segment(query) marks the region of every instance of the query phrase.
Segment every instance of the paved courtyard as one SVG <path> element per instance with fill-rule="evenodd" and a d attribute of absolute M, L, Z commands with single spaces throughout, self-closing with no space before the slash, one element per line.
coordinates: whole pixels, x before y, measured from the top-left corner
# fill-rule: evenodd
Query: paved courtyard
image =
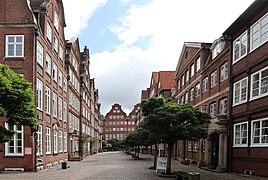
<path fill-rule="evenodd" d="M 147 168 L 153 165 L 153 157 L 149 155 L 141 155 L 142 160 L 136 160 L 132 159 L 130 155 L 126 155 L 125 153 L 121 152 L 108 152 L 106 153 L 102 153 L 87 157 L 83 161 L 79 162 L 68 162 L 69 169 L 61 169 L 60 165 L 41 171 L 37 173 L 29 172 L 4 172 L 0 173 L 0 179 L 3 180 L 70 180 L 154 180 L 169 179 L 165 178 L 158 177 L 154 170 L 150 170 Z M 203 180 L 251 180 L 255 179 L 264 180 L 268 178 L 253 176 L 245 176 L 233 173 L 216 173 L 197 168 L 196 166 L 190 165 L 182 165 L 177 161 L 172 161 L 172 170 L 175 171 L 196 172 L 200 173 L 200 179 Z"/>

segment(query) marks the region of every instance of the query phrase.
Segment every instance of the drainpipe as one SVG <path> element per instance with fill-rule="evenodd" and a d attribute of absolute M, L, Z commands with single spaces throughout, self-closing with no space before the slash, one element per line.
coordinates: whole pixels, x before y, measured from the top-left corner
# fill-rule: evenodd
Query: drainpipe
<path fill-rule="evenodd" d="M 233 102 L 232 104 L 233 96 L 233 86 L 232 69 L 232 64 L 233 50 L 232 52 L 233 47 L 232 38 L 228 36 L 224 37 L 226 41 L 230 43 L 229 50 L 229 63 L 228 61 L 229 67 L 228 66 L 229 70 L 229 95 L 228 100 L 229 98 L 228 105 L 229 116 L 228 131 L 229 140 L 227 143 L 227 171 L 232 171 L 232 158 L 233 150 L 232 152 L 233 138 L 233 130 L 232 113 L 232 108 Z"/>

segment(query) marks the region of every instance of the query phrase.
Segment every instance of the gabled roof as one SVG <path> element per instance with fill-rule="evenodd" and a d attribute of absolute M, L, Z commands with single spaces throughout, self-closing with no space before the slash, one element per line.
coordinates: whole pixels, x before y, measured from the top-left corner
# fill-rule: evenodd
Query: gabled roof
<path fill-rule="evenodd" d="M 162 90 L 167 89 L 171 89 L 175 84 L 174 75 L 175 71 L 160 71 L 159 74 L 159 79 L 158 79 L 160 84 L 160 88 L 158 88 Z"/>
<path fill-rule="evenodd" d="M 183 47 L 181 51 L 181 52 L 178 62 L 174 75 L 174 79 L 175 79 L 178 73 L 179 68 L 181 63 L 184 56 L 184 53 L 187 47 L 197 48 L 201 48 L 201 44 L 203 43 L 200 42 L 184 42 Z"/>

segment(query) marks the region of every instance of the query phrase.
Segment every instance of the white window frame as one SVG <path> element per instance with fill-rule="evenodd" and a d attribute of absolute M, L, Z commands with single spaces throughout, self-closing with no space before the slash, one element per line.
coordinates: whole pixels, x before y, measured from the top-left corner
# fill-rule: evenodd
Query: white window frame
<path fill-rule="evenodd" d="M 216 113 L 216 103 L 214 102 L 215 103 L 211 103 L 209 106 L 209 113 L 212 118 L 214 118 Z"/>
<path fill-rule="evenodd" d="M 211 79 L 211 85 L 210 83 L 211 86 L 209 87 L 213 88 L 217 86 L 217 70 L 213 71 L 210 75 Z"/>
<path fill-rule="evenodd" d="M 67 91 L 67 78 L 65 76 L 63 79 L 63 89 L 66 93 Z"/>
<path fill-rule="evenodd" d="M 182 75 L 181 82 L 181 86 L 184 86 L 185 82 L 184 81 L 185 77 L 184 79 L 184 75 Z"/>
<path fill-rule="evenodd" d="M 38 110 L 42 111 L 43 109 L 43 83 L 38 77 L 36 80 L 36 106 Z"/>
<path fill-rule="evenodd" d="M 51 112 L 51 106 L 50 108 L 51 105 L 50 104 L 51 100 L 50 102 L 51 98 L 51 91 L 49 87 L 47 85 L 46 88 L 46 95 L 45 93 L 46 97 L 46 105 L 45 109 L 47 114 L 50 114 Z"/>
<path fill-rule="evenodd" d="M 53 111 L 53 117 L 56 117 L 57 119 L 57 95 L 54 91 L 53 93 L 52 105 Z"/>
<path fill-rule="evenodd" d="M 58 53 L 59 44 L 58 37 L 57 39 L 56 35 L 54 35 L 54 50 Z"/>
<path fill-rule="evenodd" d="M 190 91 L 190 101 L 193 101 L 194 99 L 194 88 L 191 88 Z"/>
<path fill-rule="evenodd" d="M 24 57 L 24 35 L 6 35 L 6 41 L 5 45 L 6 45 L 5 49 L 6 55 L 5 53 L 5 57 Z M 9 55 L 9 46 L 13 46 L 14 49 L 13 54 L 14 55 Z M 19 46 L 21 46 L 20 49 L 21 47 L 21 55 L 18 55 L 16 50 L 20 47 Z M 9 42 L 9 38 L 14 38 L 14 42 Z M 21 42 L 17 42 L 17 38 L 22 38 Z"/>
<path fill-rule="evenodd" d="M 227 98 L 224 98 L 220 100 L 219 103 L 219 113 L 220 115 L 224 115 L 227 114 Z"/>
<path fill-rule="evenodd" d="M 59 17 L 56 11 L 54 11 L 54 26 L 57 31 L 59 31 Z"/>
<path fill-rule="evenodd" d="M 268 146 L 268 121 L 267 123 L 267 124 L 264 128 L 263 122 L 268 120 L 268 118 L 261 118 L 263 119 L 259 119 L 251 121 L 251 147 L 266 147 Z M 256 123 L 259 122 L 259 126 L 257 130 L 255 131 L 254 131 L 255 126 L 254 124 Z M 254 138 L 259 138 L 259 142 L 258 143 L 254 143 Z M 266 143 L 264 142 L 263 144 L 262 140 L 264 139 L 267 141 Z"/>
<path fill-rule="evenodd" d="M 51 128 L 47 127 L 46 128 L 46 154 L 51 154 Z"/>
<path fill-rule="evenodd" d="M 57 72 L 58 74 L 58 67 L 54 62 L 53 64 L 53 72 L 52 77 L 53 75 L 53 80 L 56 82 L 59 80 L 57 79 L 58 77 Z"/>
<path fill-rule="evenodd" d="M 51 44 L 52 42 L 52 29 L 49 23 L 50 22 L 47 22 L 47 26 L 46 29 L 47 27 L 46 32 L 47 39 L 48 39 Z"/>
<path fill-rule="evenodd" d="M 202 93 L 206 93 L 204 92 L 208 91 L 208 77 L 205 77 L 202 81 Z"/>
<path fill-rule="evenodd" d="M 42 125 L 39 125 L 38 127 L 38 131 L 36 132 L 37 136 L 37 150 L 36 155 L 39 156 L 43 155 L 43 148 L 42 133 Z"/>
<path fill-rule="evenodd" d="M 199 56 L 196 61 L 196 71 L 197 73 L 200 69 L 201 67 L 201 58 Z"/>
<path fill-rule="evenodd" d="M 61 97 L 59 95 L 58 100 L 58 115 L 60 120 L 62 120 L 63 116 L 63 109 L 62 111 L 63 107 L 63 102 Z"/>
<path fill-rule="evenodd" d="M 224 63 L 220 68 L 220 82 L 222 82 L 228 79 L 228 62 Z"/>
<path fill-rule="evenodd" d="M 195 97 L 199 97 L 200 95 L 200 83 L 197 83 L 195 87 Z"/>
<path fill-rule="evenodd" d="M 189 139 L 187 142 L 187 151 L 190 151 L 188 152 L 192 151 L 192 143 Z"/>
<path fill-rule="evenodd" d="M 201 113 L 202 112 L 208 113 L 208 106 L 207 105 L 203 105 L 201 109 Z"/>
<path fill-rule="evenodd" d="M 247 43 L 248 39 L 247 41 L 248 38 L 247 35 L 247 31 L 246 31 L 240 35 L 237 39 L 233 41 L 233 64 L 234 64 L 247 55 L 247 47 L 248 47 Z M 235 45 L 237 41 L 238 43 L 238 57 L 239 58 L 235 59 L 235 50 L 236 46 Z M 241 47 L 242 43 L 245 44 L 245 54 L 241 55 L 241 50 L 242 52 Z M 242 39 L 245 38 L 245 41 L 242 42 Z"/>
<path fill-rule="evenodd" d="M 63 152 L 63 138 L 62 134 L 63 136 L 61 129 L 58 133 L 58 150 L 60 153 Z"/>
<path fill-rule="evenodd" d="M 63 49 L 61 45 L 60 46 L 59 55 L 61 60 L 63 61 Z"/>
<path fill-rule="evenodd" d="M 5 156 L 24 156 L 24 127 L 21 125 L 14 125 L 12 126 L 13 130 L 17 133 L 12 137 L 14 138 L 10 141 L 6 143 L 5 144 Z M 15 147 L 14 148 L 14 152 L 10 153 L 8 149 L 11 147 Z M 9 127 L 8 123 L 5 123 L 5 128 L 9 130 L 12 130 Z M 18 144 L 19 141 L 21 141 L 21 146 L 19 145 Z M 18 148 L 22 149 L 21 150 L 21 152 L 17 152 L 19 151 Z M 18 127 L 21 127 L 21 130 L 18 130 Z M 13 145 L 11 146 L 11 144 L 13 141 Z M 21 138 L 18 137 L 20 136 Z"/>
<path fill-rule="evenodd" d="M 63 88 L 62 87 L 62 81 L 63 81 L 62 77 L 62 73 L 59 69 L 59 76 L 58 74 L 59 82 L 59 87 Z"/>
<path fill-rule="evenodd" d="M 189 95 L 187 91 L 185 94 L 185 103 L 188 103 L 189 101 Z"/>
<path fill-rule="evenodd" d="M 191 66 L 191 75 L 189 76 L 193 77 L 195 72 L 195 68 L 194 70 L 195 65 L 193 63 Z"/>
<path fill-rule="evenodd" d="M 250 27 L 250 49 L 251 53 L 253 51 L 268 41 L 268 23 L 266 23 L 263 26 L 263 22 L 264 18 L 268 22 L 268 13 L 267 13 L 263 16 L 256 22 Z M 263 39 L 262 38 L 265 33 L 266 35 L 266 39 L 261 40 Z M 257 37 L 256 38 L 253 43 L 253 41 L 253 36 Z M 263 31 L 264 26 L 265 27 L 267 28 L 266 31 Z M 253 44 L 255 42 L 256 42 L 256 46 L 254 48 Z M 254 29 L 256 30 L 254 33 Z"/>
<path fill-rule="evenodd" d="M 264 71 L 268 71 L 268 66 L 262 69 L 257 72 L 256 72 L 251 75 L 250 94 L 250 100 L 252 100 L 256 99 L 261 98 L 268 95 L 268 76 L 266 76 L 262 78 L 262 75 Z M 258 82 L 258 84 L 256 88 L 254 88 L 254 76 L 258 76 L 257 84 Z M 258 94 L 259 95 L 253 96 L 253 90 L 257 90 Z M 266 92 L 262 92 L 264 91 L 262 89 L 266 90 Z"/>
<path fill-rule="evenodd" d="M 67 152 L 67 132 L 64 132 L 64 152 Z"/>
<path fill-rule="evenodd" d="M 51 60 L 52 60 L 49 54 L 46 53 L 46 70 L 47 74 L 51 75 Z"/>
<path fill-rule="evenodd" d="M 234 124 L 234 125 L 233 129 L 234 127 L 233 140 L 233 147 L 247 147 L 248 143 L 248 122 L 241 122 L 243 123 L 238 123 Z M 244 128 L 244 130 L 242 130 L 242 126 L 246 125 L 246 132 Z M 236 129 L 236 127 L 239 127 L 239 131 L 238 133 L 240 134 L 237 134 Z M 246 142 L 244 143 L 242 143 L 243 139 L 245 139 L 246 137 Z M 243 133 L 246 133 L 246 136 L 243 136 Z M 236 139 L 240 140 L 239 141 L 237 144 Z"/>
<path fill-rule="evenodd" d="M 54 154 L 57 154 L 58 152 L 58 132 L 55 128 L 54 130 L 54 134 L 53 138 L 54 136 L 53 140 L 54 144 L 53 142 L 53 150 Z"/>
<path fill-rule="evenodd" d="M 189 80 L 189 70 L 187 69 L 185 73 L 185 82 L 188 82 Z"/>
<path fill-rule="evenodd" d="M 42 67 L 43 67 L 43 59 L 44 49 L 42 45 L 41 45 L 39 41 L 37 41 L 36 54 L 36 59 L 38 64 Z"/>
<path fill-rule="evenodd" d="M 243 103 L 247 102 L 248 85 L 248 77 L 244 78 L 238 81 L 233 84 L 233 106 L 239 105 Z M 239 87 L 238 102 L 235 102 L 236 94 L 236 85 L 240 86 Z M 244 100 L 240 100 L 242 99 L 242 88 L 246 88 L 245 91 L 245 95 L 244 93 L 245 98 Z M 245 81 L 246 82 L 246 86 L 244 86 L 246 87 L 242 86 L 242 83 Z"/>
<path fill-rule="evenodd" d="M 67 122 L 67 103 L 65 100 L 63 103 L 63 118 L 64 122 Z"/>

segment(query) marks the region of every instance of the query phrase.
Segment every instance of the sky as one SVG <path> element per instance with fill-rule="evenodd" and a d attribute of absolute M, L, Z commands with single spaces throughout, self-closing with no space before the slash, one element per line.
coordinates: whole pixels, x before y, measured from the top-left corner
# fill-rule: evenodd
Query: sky
<path fill-rule="evenodd" d="M 90 51 L 90 74 L 91 78 L 95 78 L 96 87 L 99 91 L 101 107 L 101 113 L 104 115 L 109 112 L 113 104 L 118 103 L 122 105 L 122 110 L 128 114 L 141 99 L 141 91 L 149 88 L 151 76 L 153 71 L 175 71 L 181 51 L 184 42 L 204 42 L 211 43 L 222 35 L 222 34 L 247 8 L 255 0 L 74 0 L 63 0 L 66 24 L 65 33 L 66 40 L 78 36 L 81 52 L 86 45 Z"/>

